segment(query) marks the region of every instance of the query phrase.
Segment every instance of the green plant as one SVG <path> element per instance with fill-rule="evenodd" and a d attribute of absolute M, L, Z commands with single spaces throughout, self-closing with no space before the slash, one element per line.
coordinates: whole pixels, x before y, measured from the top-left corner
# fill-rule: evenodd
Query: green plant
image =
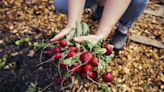
<path fill-rule="evenodd" d="M 36 84 L 32 83 L 29 84 L 31 85 L 29 85 L 27 90 L 25 91 L 28 92 L 37 92 L 37 89 Z"/>

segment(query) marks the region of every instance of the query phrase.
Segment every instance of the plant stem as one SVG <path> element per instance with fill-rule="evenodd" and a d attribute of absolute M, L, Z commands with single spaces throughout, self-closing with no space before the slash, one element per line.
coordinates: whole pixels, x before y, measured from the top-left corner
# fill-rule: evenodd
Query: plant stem
<path fill-rule="evenodd" d="M 51 82 L 50 84 L 45 87 L 44 87 L 42 91 L 44 91 L 55 83 Z"/>
<path fill-rule="evenodd" d="M 73 85 L 74 84 L 70 84 L 64 87 L 60 88 L 60 90 L 63 90 Z"/>
<path fill-rule="evenodd" d="M 37 67 L 38 67 L 46 63 L 50 62 L 54 60 L 53 55 L 51 58 L 45 61 L 38 64 Z"/>
<path fill-rule="evenodd" d="M 63 51 L 63 57 L 59 60 L 58 65 L 58 72 L 60 77 L 62 78 L 62 75 L 60 69 L 60 65 L 62 60 L 67 56 L 68 52 L 69 51 L 65 51 L 64 53 Z"/>
<path fill-rule="evenodd" d="M 83 63 L 69 71 L 70 72 L 72 72 L 82 66 L 88 63 L 89 62 L 84 62 L 86 63 Z"/>
<path fill-rule="evenodd" d="M 50 45 L 52 45 L 52 43 L 50 43 L 46 45 L 41 51 L 40 58 L 39 57 L 40 62 L 42 62 L 43 50 L 45 49 Z"/>
<path fill-rule="evenodd" d="M 101 86 L 109 87 L 105 84 L 103 84 L 99 83 L 92 79 L 87 75 L 87 78 L 90 80 L 94 83 L 98 85 L 98 86 L 102 85 Z"/>
<path fill-rule="evenodd" d="M 83 63 L 71 70 L 69 72 L 66 76 L 61 83 L 62 88 L 63 86 L 64 81 L 74 73 L 73 71 L 82 66 L 88 63 L 89 62 L 84 62 L 86 63 Z"/>

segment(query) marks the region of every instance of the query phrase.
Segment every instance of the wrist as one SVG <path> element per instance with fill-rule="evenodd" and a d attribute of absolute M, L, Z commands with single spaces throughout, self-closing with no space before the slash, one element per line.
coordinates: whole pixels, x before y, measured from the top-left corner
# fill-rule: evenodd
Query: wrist
<path fill-rule="evenodd" d="M 94 34 L 100 39 L 106 39 L 105 35 L 98 33 Z"/>
<path fill-rule="evenodd" d="M 67 29 L 71 29 L 75 28 L 75 24 L 67 24 L 65 28 Z"/>
<path fill-rule="evenodd" d="M 109 33 L 109 32 L 104 31 L 100 30 L 102 31 L 98 31 L 97 30 L 96 35 L 104 39 L 106 39 Z"/>

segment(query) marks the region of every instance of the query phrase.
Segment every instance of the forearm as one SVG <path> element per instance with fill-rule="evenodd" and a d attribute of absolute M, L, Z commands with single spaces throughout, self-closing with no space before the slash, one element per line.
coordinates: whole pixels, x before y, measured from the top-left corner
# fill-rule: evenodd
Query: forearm
<path fill-rule="evenodd" d="M 104 8 L 102 17 L 100 21 L 100 24 L 97 34 L 104 36 L 105 36 L 105 38 L 108 36 L 114 26 L 118 21 L 124 13 L 128 7 L 131 1 L 132 0 L 106 0 Z"/>
<path fill-rule="evenodd" d="M 81 19 L 82 15 L 86 0 L 68 0 L 68 26 L 75 26 L 75 22 L 77 21 L 81 21 Z"/>

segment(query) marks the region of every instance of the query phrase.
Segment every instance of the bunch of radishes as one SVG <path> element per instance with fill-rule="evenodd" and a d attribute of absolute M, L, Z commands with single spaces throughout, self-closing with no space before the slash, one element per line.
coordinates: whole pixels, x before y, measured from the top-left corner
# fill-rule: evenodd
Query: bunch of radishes
<path fill-rule="evenodd" d="M 103 61 L 102 59 L 108 58 L 106 59 L 109 60 L 111 59 L 107 59 L 113 57 L 113 53 L 112 46 L 108 44 L 101 44 L 104 45 L 100 48 L 98 48 L 96 47 L 97 45 L 95 43 L 96 50 L 95 52 L 94 47 L 93 45 L 92 50 L 91 51 L 89 47 L 88 51 L 86 48 L 85 50 L 83 49 L 85 45 L 81 44 L 81 47 L 80 44 L 78 45 L 79 47 L 74 46 L 71 44 L 69 45 L 66 40 L 62 39 L 64 40 L 60 40 L 59 43 L 50 50 L 44 51 L 46 57 L 47 56 L 52 56 L 51 58 L 46 61 L 50 62 L 54 61 L 56 65 L 58 63 L 61 70 L 59 71 L 63 72 L 61 71 L 66 71 L 69 73 L 78 73 L 81 77 L 82 78 L 87 78 L 87 75 L 91 78 L 95 80 L 99 77 L 97 76 L 103 72 L 104 72 L 104 74 L 102 76 L 103 80 L 106 82 L 112 81 L 112 75 L 109 73 L 105 73 L 107 66 L 108 65 L 108 61 Z M 102 66 L 101 63 L 105 64 L 106 66 L 106 67 Z M 92 44 L 89 42 L 84 42 L 87 44 Z M 101 52 L 102 50 L 102 53 L 98 53 L 97 55 L 97 52 Z M 57 77 L 58 79 L 60 78 L 58 77 Z M 105 68 L 102 68 L 103 67 Z"/>
<path fill-rule="evenodd" d="M 99 42 L 93 41 L 85 41 L 81 43 L 75 43 L 71 42 L 71 39 L 76 36 L 86 35 L 90 33 L 88 31 L 89 27 L 84 23 L 77 23 L 77 28 L 69 34 L 66 38 L 59 41 L 58 43 L 54 45 L 49 49 L 43 52 L 45 57 L 50 57 L 50 59 L 40 63 L 39 66 L 47 62 L 54 62 L 57 66 L 59 72 L 58 74 L 60 75 L 55 76 L 54 79 L 57 84 L 59 84 L 65 81 L 67 78 L 76 73 L 78 75 L 83 79 L 88 78 L 92 79 L 95 81 L 101 77 L 102 77 L 105 82 L 111 82 L 112 80 L 112 75 L 108 72 L 106 72 L 108 68 L 108 65 L 111 59 L 114 55 L 113 49 L 111 45 L 104 43 L 103 40 L 97 41 Z M 83 32 L 81 33 L 76 33 L 78 32 Z M 81 28 L 78 27 L 81 26 Z M 79 30 L 81 31 L 76 31 Z"/>

